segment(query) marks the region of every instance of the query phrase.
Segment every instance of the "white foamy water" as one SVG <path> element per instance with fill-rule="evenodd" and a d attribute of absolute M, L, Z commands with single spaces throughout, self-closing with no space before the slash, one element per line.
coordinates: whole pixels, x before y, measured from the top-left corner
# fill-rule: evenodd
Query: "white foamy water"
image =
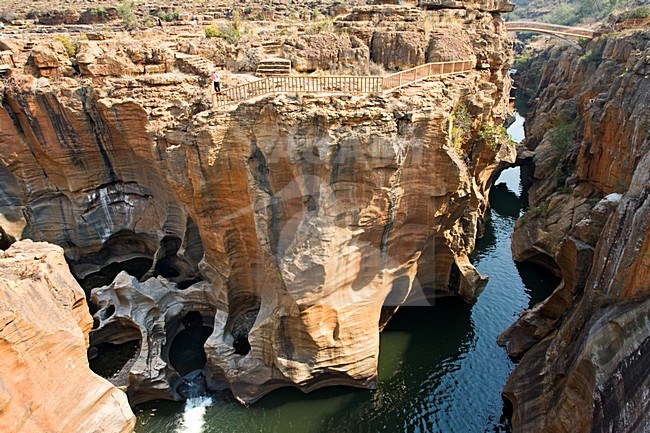
<path fill-rule="evenodd" d="M 184 411 L 178 427 L 175 433 L 202 433 L 204 426 L 206 409 L 212 405 L 213 401 L 211 397 L 204 396 L 202 397 L 191 398 L 186 401 Z"/>

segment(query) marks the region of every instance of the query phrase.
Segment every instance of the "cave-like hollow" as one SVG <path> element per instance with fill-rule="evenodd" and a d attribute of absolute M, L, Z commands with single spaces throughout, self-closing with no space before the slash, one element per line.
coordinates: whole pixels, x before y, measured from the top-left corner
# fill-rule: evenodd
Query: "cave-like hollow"
<path fill-rule="evenodd" d="M 242 356 L 246 356 L 251 350 L 249 339 L 249 333 L 253 326 L 259 313 L 260 307 L 260 297 L 252 290 L 239 287 L 231 287 L 228 292 L 229 304 L 229 317 L 225 328 L 226 334 L 230 334 L 232 338 L 232 344 L 235 354 Z"/>
<path fill-rule="evenodd" d="M 161 276 L 172 282 L 177 283 L 179 289 L 183 290 L 202 280 L 197 272 L 196 265 L 193 266 L 184 256 L 178 254 L 182 247 L 183 242 L 181 238 L 171 235 L 167 235 L 161 240 L 159 249 L 156 253 L 155 262 L 153 273 L 154 277 Z M 196 246 L 200 253 L 197 262 L 202 256 L 203 250 L 200 238 Z M 188 251 L 190 258 L 194 255 L 192 251 Z"/>
<path fill-rule="evenodd" d="M 167 335 L 171 340 L 168 351 L 168 357 L 169 363 L 182 377 L 194 371 L 203 369 L 206 363 L 206 356 L 204 348 L 205 342 L 212 333 L 213 329 L 211 326 L 207 326 L 205 319 L 199 311 L 190 311 L 182 316 L 181 322 L 172 327 L 172 332 Z"/>
<path fill-rule="evenodd" d="M 118 385 L 128 385 L 128 372 L 140 352 L 142 336 L 139 329 L 131 320 L 119 318 L 116 322 L 112 322 L 97 332 L 91 333 L 90 344 L 88 355 L 90 367 L 93 372 L 107 379 L 111 379 L 112 384 Z M 112 305 L 104 310 L 99 310 L 103 320 L 107 320 L 116 311 Z"/>
<path fill-rule="evenodd" d="M 259 309 L 254 309 L 241 314 L 238 319 L 233 324 L 232 332 L 234 352 L 238 355 L 245 356 L 250 352 L 251 348 L 248 337 L 250 331 L 258 315 Z"/>
<path fill-rule="evenodd" d="M 130 230 L 121 230 L 112 235 L 105 241 L 100 250 L 94 253 L 84 254 L 83 252 L 72 249 L 66 253 L 71 270 L 88 295 L 93 288 L 109 285 L 120 272 L 125 271 L 139 280 L 144 277 L 152 267 L 157 246 L 155 240 L 148 235 L 136 233 Z"/>

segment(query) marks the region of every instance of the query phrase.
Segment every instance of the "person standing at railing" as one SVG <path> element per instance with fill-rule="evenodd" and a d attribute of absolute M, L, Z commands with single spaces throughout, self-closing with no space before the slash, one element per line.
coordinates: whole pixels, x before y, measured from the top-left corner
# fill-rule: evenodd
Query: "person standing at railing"
<path fill-rule="evenodd" d="M 216 72 L 216 70 L 214 70 L 210 73 L 213 84 L 214 90 L 217 94 L 221 93 L 221 83 L 219 75 Z"/>

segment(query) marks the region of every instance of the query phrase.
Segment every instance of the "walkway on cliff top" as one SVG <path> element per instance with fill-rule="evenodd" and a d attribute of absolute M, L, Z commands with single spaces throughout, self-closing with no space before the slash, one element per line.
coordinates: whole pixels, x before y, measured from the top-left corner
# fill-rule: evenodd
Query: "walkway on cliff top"
<path fill-rule="evenodd" d="M 471 60 L 461 60 L 457 61 L 429 63 L 400 72 L 385 76 L 295 76 L 287 75 L 273 76 L 224 90 L 214 97 L 214 108 L 221 108 L 237 104 L 243 101 L 267 94 L 284 93 L 313 93 L 378 94 L 390 92 L 426 79 L 467 72 L 475 68 L 475 62 Z M 533 32 L 551 35 L 581 50 L 579 45 L 567 39 L 567 37 L 590 38 L 596 37 L 599 32 L 586 28 L 565 26 L 545 23 L 525 21 L 506 22 L 506 29 L 510 31 Z"/>
<path fill-rule="evenodd" d="M 468 72 L 475 68 L 475 60 L 461 60 L 457 61 L 429 63 L 385 76 L 270 76 L 266 78 L 224 90 L 218 94 L 214 95 L 214 108 L 221 108 L 263 95 L 279 93 L 333 93 L 356 94 L 387 93 L 429 78 L 438 77 Z"/>

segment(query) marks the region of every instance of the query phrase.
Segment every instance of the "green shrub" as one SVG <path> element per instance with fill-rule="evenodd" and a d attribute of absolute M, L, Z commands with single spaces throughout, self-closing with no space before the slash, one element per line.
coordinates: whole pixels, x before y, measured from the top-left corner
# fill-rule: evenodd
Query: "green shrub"
<path fill-rule="evenodd" d="M 563 155 L 573 141 L 577 127 L 577 121 L 568 122 L 565 120 L 557 118 L 554 122 L 552 128 L 549 132 L 550 136 L 549 135 L 550 143 L 555 147 L 558 158 Z"/>
<path fill-rule="evenodd" d="M 175 12 L 165 13 L 159 13 L 158 16 L 162 21 L 168 22 L 179 21 L 180 17 L 179 13 L 174 11 Z"/>
<path fill-rule="evenodd" d="M 213 38 L 218 37 L 220 31 L 218 27 L 217 27 L 215 23 L 213 23 L 204 29 L 205 37 L 208 38 Z"/>
<path fill-rule="evenodd" d="M 225 28 L 220 28 L 214 23 L 204 29 L 206 38 L 220 38 L 232 45 L 237 45 L 239 42 L 244 32 L 241 18 L 239 13 L 235 12 L 231 21 Z"/>
<path fill-rule="evenodd" d="M 548 204 L 545 202 L 537 206 L 529 208 L 519 219 L 518 221 L 521 226 L 525 225 L 531 218 L 535 218 L 540 217 L 545 218 L 548 214 Z"/>
<path fill-rule="evenodd" d="M 324 19 L 315 22 L 307 26 L 305 30 L 306 34 L 318 34 L 327 31 L 331 31 L 333 27 L 333 21 L 330 19 Z"/>
<path fill-rule="evenodd" d="M 469 113 L 465 104 L 461 102 L 455 108 L 453 112 L 451 122 L 452 122 L 451 133 L 451 145 L 457 149 L 461 149 L 471 136 L 473 121 Z"/>
<path fill-rule="evenodd" d="M 74 39 L 69 36 L 65 35 L 57 35 L 54 39 L 62 43 L 64 47 L 65 51 L 69 58 L 73 58 L 77 55 L 79 48 L 79 39 L 74 37 Z"/>
<path fill-rule="evenodd" d="M 117 14 L 127 28 L 133 28 L 136 24 L 137 20 L 136 19 L 136 15 L 134 9 L 134 3 L 130 0 L 125 0 L 117 9 Z"/>
<path fill-rule="evenodd" d="M 580 61 L 586 63 L 600 63 L 602 60 L 602 51 L 600 50 L 588 50 L 587 52 L 580 57 Z"/>
<path fill-rule="evenodd" d="M 548 204 L 545 202 L 537 206 L 530 208 L 528 212 L 531 216 L 535 217 L 539 216 L 542 217 L 546 217 L 548 214 L 549 209 L 548 208 Z"/>
<path fill-rule="evenodd" d="M 108 14 L 106 9 L 103 7 L 96 7 L 98 8 L 93 8 L 91 11 L 92 14 L 98 17 L 107 17 Z"/>
<path fill-rule="evenodd" d="M 499 147 L 503 145 L 508 144 L 514 145 L 514 143 L 507 132 L 507 130 L 501 125 L 496 125 L 484 124 L 479 132 L 479 137 L 485 143 L 493 150 L 496 151 Z"/>
<path fill-rule="evenodd" d="M 577 11 L 571 4 L 567 3 L 563 3 L 555 7 L 552 12 L 549 13 L 544 16 L 544 21 L 554 24 L 565 25 L 572 25 L 579 21 L 579 17 Z"/>
<path fill-rule="evenodd" d="M 532 54 L 532 50 L 526 49 L 522 54 L 516 55 L 512 67 L 517 70 L 524 70 L 529 69 L 533 58 Z"/>
<path fill-rule="evenodd" d="M 650 17 L 650 6 L 643 6 L 635 9 L 624 12 L 620 15 L 619 20 L 622 21 L 630 19 L 642 19 Z"/>

